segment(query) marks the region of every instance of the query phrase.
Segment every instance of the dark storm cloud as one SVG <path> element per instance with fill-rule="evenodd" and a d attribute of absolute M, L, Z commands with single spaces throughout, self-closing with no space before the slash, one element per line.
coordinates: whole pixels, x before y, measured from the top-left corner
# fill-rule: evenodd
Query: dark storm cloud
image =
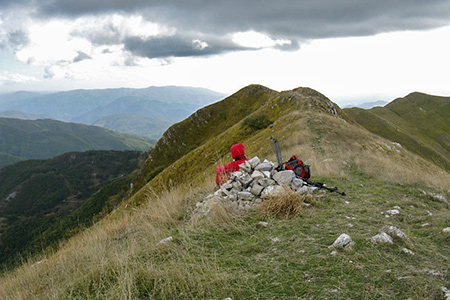
<path fill-rule="evenodd" d="M 189 57 L 213 55 L 226 52 L 248 50 L 248 49 L 235 44 L 231 41 L 217 39 L 205 41 L 184 36 L 173 36 L 153 37 L 145 39 L 137 37 L 132 37 L 128 38 L 124 41 L 125 49 L 135 54 L 143 57 L 152 58 L 177 57 Z"/>
<path fill-rule="evenodd" d="M 80 0 L 76 1 L 58 0 L 42 1 L 41 12 L 46 15 L 62 15 L 75 17 L 90 14 L 99 14 L 115 12 L 144 14 L 149 20 L 163 23 L 180 29 L 195 30 L 208 33 L 224 33 L 250 30 L 261 31 L 270 35 L 301 39 L 308 38 L 370 34 L 388 30 L 395 30 L 428 28 L 450 23 L 450 1 L 446 0 L 376 0 L 283 0 L 277 1 L 243 0 L 216 1 L 206 0 L 174 1 L 136 0 Z"/>
<path fill-rule="evenodd" d="M 172 1 L 154 0 L 82 0 L 72 1 L 62 0 L 28 0 L 38 6 L 36 12 L 42 18 L 56 17 L 75 18 L 83 16 L 101 16 L 113 13 L 125 15 L 140 15 L 146 20 L 176 30 L 176 36 L 158 37 L 148 40 L 144 40 L 138 37 L 121 37 L 129 51 L 148 57 L 189 56 L 208 55 L 231 51 L 245 50 L 227 41 L 220 43 L 208 41 L 210 47 L 203 49 L 193 47 L 191 39 L 182 36 L 213 36 L 217 39 L 236 32 L 254 31 L 265 34 L 274 40 L 283 39 L 292 41 L 290 45 L 274 47 L 284 50 L 298 49 L 298 43 L 305 40 L 318 38 L 372 35 L 382 32 L 404 30 L 420 30 L 434 28 L 450 24 L 450 1 L 446 0 L 322 0 L 282 0 L 278 1 L 240 0 L 213 1 L 209 0 Z M 86 37 L 99 44 L 111 44 L 118 39 L 117 28 L 111 29 L 105 33 Z M 0 0 L 0 5 L 7 5 L 13 1 Z"/>

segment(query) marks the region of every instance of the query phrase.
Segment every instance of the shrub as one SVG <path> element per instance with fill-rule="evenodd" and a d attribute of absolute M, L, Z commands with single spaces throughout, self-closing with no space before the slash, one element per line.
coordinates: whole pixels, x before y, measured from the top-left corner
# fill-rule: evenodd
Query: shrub
<path fill-rule="evenodd" d="M 267 116 L 267 115 L 262 113 L 254 116 L 249 117 L 244 120 L 243 124 L 243 128 L 248 129 L 252 131 L 260 130 L 266 128 L 273 123 Z"/>

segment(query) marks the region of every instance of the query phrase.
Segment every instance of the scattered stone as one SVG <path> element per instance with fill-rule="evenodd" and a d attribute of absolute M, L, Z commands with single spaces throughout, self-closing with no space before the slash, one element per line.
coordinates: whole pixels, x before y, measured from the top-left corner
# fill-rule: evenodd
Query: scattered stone
<path fill-rule="evenodd" d="M 267 222 L 260 221 L 262 222 L 258 222 L 256 226 L 260 228 L 264 228 L 269 226 L 269 223 Z"/>
<path fill-rule="evenodd" d="M 381 232 L 385 232 L 395 240 L 396 239 L 402 241 L 400 242 L 405 242 L 411 244 L 413 244 L 412 243 L 408 236 L 395 226 L 384 226 L 381 230 Z"/>
<path fill-rule="evenodd" d="M 401 212 L 397 209 L 391 209 L 393 210 L 389 210 L 385 212 L 385 216 L 388 217 L 396 215 L 399 215 L 400 213 Z"/>
<path fill-rule="evenodd" d="M 35 263 L 31 266 L 32 268 L 37 266 L 46 261 L 48 259 L 45 259 L 41 260 Z"/>
<path fill-rule="evenodd" d="M 449 289 L 445 287 L 441 287 L 441 289 L 444 294 L 445 300 L 450 300 L 450 291 Z"/>
<path fill-rule="evenodd" d="M 432 225 L 429 223 L 425 223 L 420 226 L 422 227 L 428 227 Z"/>
<path fill-rule="evenodd" d="M 329 246 L 329 248 L 333 248 L 335 247 L 340 248 L 344 248 L 353 246 L 355 243 L 348 234 L 341 234 L 335 241 L 332 245 Z"/>
<path fill-rule="evenodd" d="M 173 238 L 174 237 L 170 236 L 166 238 L 164 239 L 163 239 L 156 244 L 156 246 L 157 246 L 168 243 L 169 242 L 173 240 Z"/>
<path fill-rule="evenodd" d="M 385 244 L 393 244 L 393 240 L 391 236 L 384 232 L 381 233 L 376 235 L 371 238 L 370 239 L 371 242 Z"/>
<path fill-rule="evenodd" d="M 450 227 L 446 227 L 448 228 L 444 228 L 443 231 L 442 229 L 443 233 L 450 233 Z"/>
<path fill-rule="evenodd" d="M 414 252 L 406 248 L 403 248 L 402 251 L 407 254 L 415 256 L 414 255 L 416 254 Z"/>
<path fill-rule="evenodd" d="M 447 276 L 441 272 L 434 270 L 425 270 L 427 273 L 436 277 L 438 277 L 442 279 L 443 279 Z"/>
<path fill-rule="evenodd" d="M 281 239 L 278 237 L 274 237 L 276 238 L 272 238 L 271 240 L 274 244 L 275 243 L 281 242 Z"/>

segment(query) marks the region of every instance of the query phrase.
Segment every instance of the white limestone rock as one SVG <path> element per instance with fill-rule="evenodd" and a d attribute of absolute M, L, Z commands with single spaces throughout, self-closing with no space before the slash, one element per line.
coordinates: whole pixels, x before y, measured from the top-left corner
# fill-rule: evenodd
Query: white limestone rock
<path fill-rule="evenodd" d="M 249 161 L 245 161 L 244 163 L 239 165 L 240 170 L 242 170 L 246 172 L 247 173 L 251 173 L 252 171 L 252 167 Z"/>
<path fill-rule="evenodd" d="M 258 184 L 254 184 L 250 191 L 251 193 L 257 197 L 261 194 L 264 189 L 264 187 Z"/>
<path fill-rule="evenodd" d="M 245 191 L 244 192 L 240 192 L 236 195 L 238 196 L 238 200 L 245 201 L 251 201 L 255 199 L 255 195 L 252 194 L 252 193 Z"/>
<path fill-rule="evenodd" d="M 251 177 L 255 180 L 261 179 L 265 178 L 265 175 L 260 171 L 256 170 L 252 173 Z"/>
<path fill-rule="evenodd" d="M 262 199 L 266 199 L 270 197 L 276 197 L 281 196 L 286 193 L 286 191 L 282 186 L 276 185 L 272 185 L 267 187 L 262 191 L 261 196 Z"/>
<path fill-rule="evenodd" d="M 376 235 L 371 238 L 370 239 L 371 242 L 383 244 L 393 244 L 393 240 L 391 236 L 384 232 L 380 232 L 382 233 Z"/>
<path fill-rule="evenodd" d="M 259 165 L 261 162 L 259 158 L 259 157 L 256 156 L 254 157 L 248 161 L 251 166 L 252 169 L 255 169 L 257 165 Z"/>
<path fill-rule="evenodd" d="M 407 243 L 412 244 L 411 240 L 409 238 L 406 234 L 396 227 L 394 226 L 384 226 L 381 230 L 381 232 L 385 232 L 395 240 L 399 240 Z"/>
<path fill-rule="evenodd" d="M 291 170 L 285 170 L 276 173 L 273 175 L 273 179 L 280 185 L 291 185 L 291 184 L 295 177 L 295 173 Z"/>
<path fill-rule="evenodd" d="M 266 160 L 265 161 L 261 163 L 255 167 L 255 170 L 262 171 L 267 171 L 271 172 L 274 167 L 273 163 L 270 162 Z"/>
<path fill-rule="evenodd" d="M 298 189 L 302 187 L 304 183 L 303 184 L 303 180 L 298 178 L 295 178 L 292 180 L 291 187 L 294 191 L 298 191 Z"/>
<path fill-rule="evenodd" d="M 339 236 L 332 245 L 329 246 L 329 248 L 343 248 L 352 247 L 355 243 L 351 238 L 350 236 L 344 233 Z"/>

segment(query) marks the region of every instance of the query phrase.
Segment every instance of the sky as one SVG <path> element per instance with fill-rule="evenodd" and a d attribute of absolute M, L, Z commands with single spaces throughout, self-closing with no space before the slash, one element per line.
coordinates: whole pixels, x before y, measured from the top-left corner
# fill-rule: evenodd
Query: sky
<path fill-rule="evenodd" d="M 258 0 L 169 0 L 0 0 L 0 93 L 19 91 L 55 91 L 125 87 L 136 88 L 171 85 L 202 87 L 224 93 L 231 94 L 250 84 L 260 84 L 279 91 L 303 87 L 313 88 L 340 105 L 381 100 L 390 101 L 415 91 L 450 97 L 450 0 L 280 0 L 276 1 Z"/>

